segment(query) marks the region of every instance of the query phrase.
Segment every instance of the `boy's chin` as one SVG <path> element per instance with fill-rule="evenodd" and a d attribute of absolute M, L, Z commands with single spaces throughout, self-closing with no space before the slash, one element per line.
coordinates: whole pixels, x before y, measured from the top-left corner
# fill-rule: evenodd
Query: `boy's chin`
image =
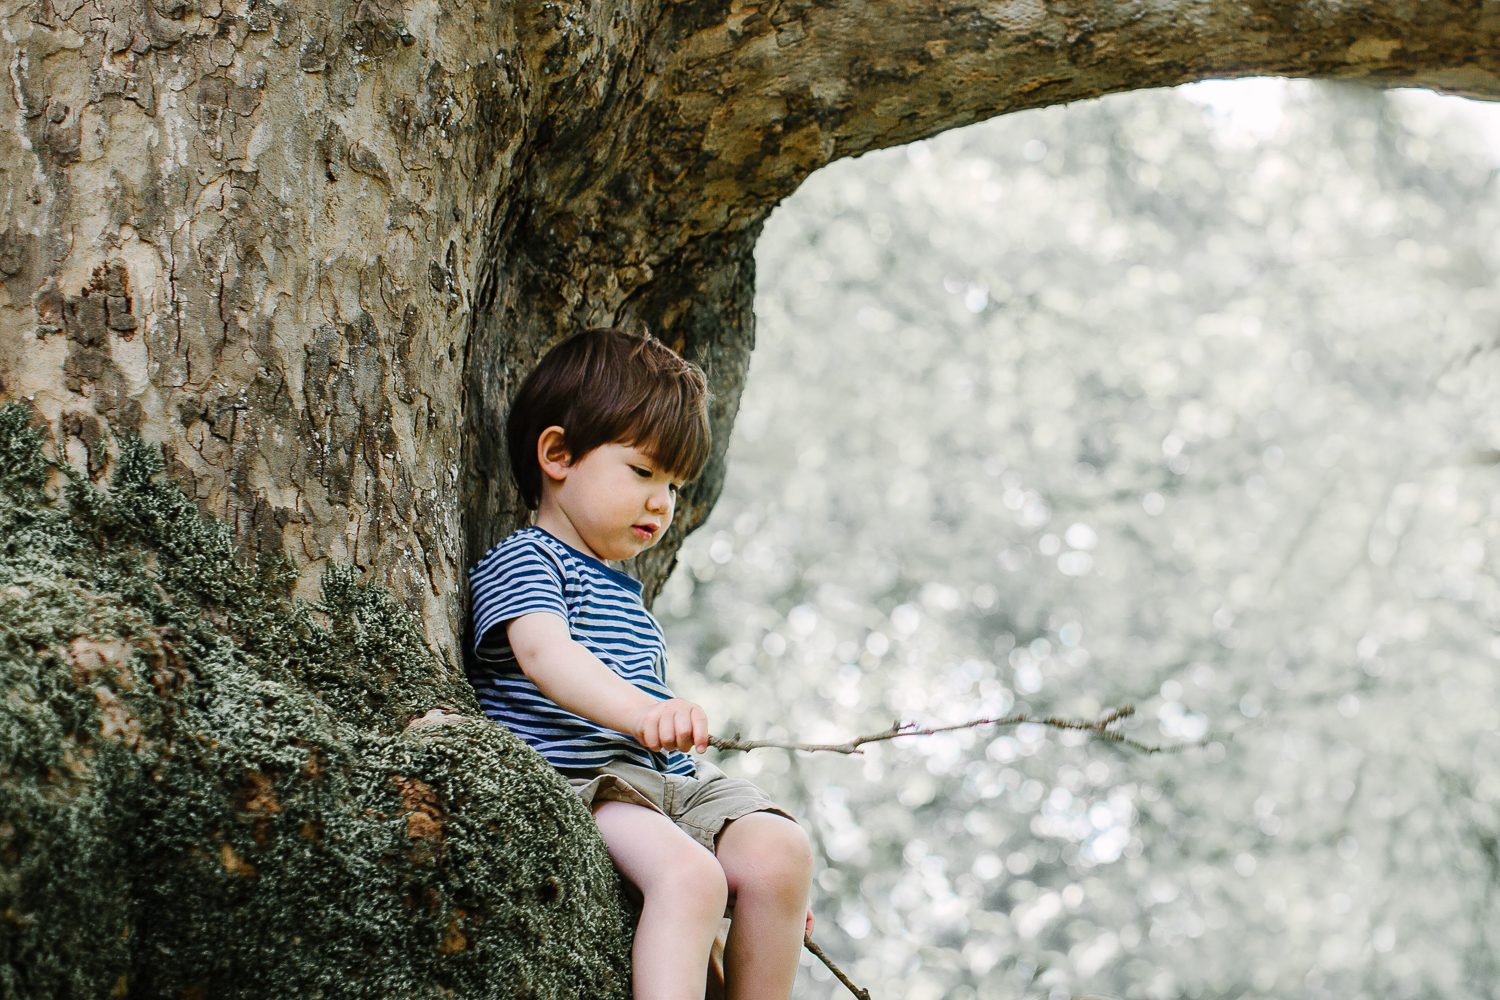
<path fill-rule="evenodd" d="M 628 560 L 652 548 L 659 538 L 653 537 L 650 541 L 638 542 L 633 539 L 613 546 L 607 546 L 599 552 L 606 561 L 621 561 Z"/>

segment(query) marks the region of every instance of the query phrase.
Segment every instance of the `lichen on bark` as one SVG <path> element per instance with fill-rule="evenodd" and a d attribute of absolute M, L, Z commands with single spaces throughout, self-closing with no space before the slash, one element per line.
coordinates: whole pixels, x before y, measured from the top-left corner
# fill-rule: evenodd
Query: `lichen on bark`
<path fill-rule="evenodd" d="M 48 467 L 27 408 L 13 404 L 0 409 L 0 671 L 7 700 L 0 731 L 0 994 L 17 997 L 173 996 L 194 997 L 603 997 L 628 995 L 629 908 L 588 813 L 556 772 L 505 730 L 482 720 L 410 728 L 411 720 L 441 703 L 478 714 L 470 692 L 437 669 L 414 615 L 377 587 L 359 586 L 350 568 L 326 571 L 317 603 L 291 598 L 292 571 L 279 559 L 238 562 L 228 526 L 207 518 L 162 473 L 160 453 L 133 437 L 123 437 L 107 491 L 72 469 Z"/>

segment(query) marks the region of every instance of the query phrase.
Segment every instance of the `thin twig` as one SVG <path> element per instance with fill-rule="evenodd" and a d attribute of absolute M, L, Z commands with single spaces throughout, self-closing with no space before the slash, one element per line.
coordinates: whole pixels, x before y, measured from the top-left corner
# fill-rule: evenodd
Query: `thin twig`
<path fill-rule="evenodd" d="M 828 968 L 851 993 L 859 1000 L 871 1000 L 869 992 L 855 985 L 819 947 L 814 943 L 809 935 L 804 934 L 804 946 Z"/>
<path fill-rule="evenodd" d="M 1111 711 L 1092 721 L 1053 717 L 1034 717 L 1020 713 L 1003 717 L 975 719 L 962 724 L 920 729 L 917 723 L 896 721 L 889 729 L 879 733 L 859 736 L 843 744 L 810 744 L 763 740 L 741 740 L 738 733 L 732 738 L 709 736 L 708 744 L 723 751 L 744 751 L 767 748 L 860 755 L 862 745 L 907 736 L 922 736 L 986 726 L 1033 724 L 1058 729 L 1090 732 L 1097 738 L 1149 754 L 1178 752 L 1189 747 L 1205 745 L 1207 739 L 1173 746 L 1154 746 L 1140 742 L 1108 727 L 1135 714 L 1134 706 L 1125 706 Z"/>

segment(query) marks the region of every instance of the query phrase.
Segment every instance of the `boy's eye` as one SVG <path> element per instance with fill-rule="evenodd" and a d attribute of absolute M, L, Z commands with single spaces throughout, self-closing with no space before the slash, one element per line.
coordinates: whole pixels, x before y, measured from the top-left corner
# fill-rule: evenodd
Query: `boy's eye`
<path fill-rule="evenodd" d="M 670 491 L 674 496 L 678 494 L 680 490 L 680 484 L 672 483 L 668 485 Z"/>
<path fill-rule="evenodd" d="M 637 475 L 643 478 L 649 478 L 652 476 L 652 472 L 645 468 L 638 466 L 633 466 L 632 464 L 631 468 Z"/>

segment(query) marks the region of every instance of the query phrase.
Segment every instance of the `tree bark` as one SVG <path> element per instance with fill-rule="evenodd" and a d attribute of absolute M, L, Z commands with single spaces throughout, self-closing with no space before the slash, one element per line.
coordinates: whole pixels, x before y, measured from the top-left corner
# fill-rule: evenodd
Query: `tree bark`
<path fill-rule="evenodd" d="M 589 3 L 583 0 L 30 0 L 0 10 L 8 108 L 0 145 L 0 400 L 22 401 L 45 430 L 47 456 L 103 483 L 131 431 L 160 448 L 170 475 L 204 512 L 229 522 L 240 560 L 282 555 L 301 571 L 299 593 L 314 598 L 323 566 L 352 563 L 420 616 L 440 686 L 457 682 L 466 566 L 526 518 L 510 482 L 501 429 L 513 389 L 547 347 L 585 324 L 646 328 L 708 369 L 713 391 L 714 458 L 684 496 L 672 532 L 633 567 L 653 596 L 670 571 L 677 545 L 712 509 L 753 340 L 753 245 L 767 214 L 812 171 L 835 159 L 918 139 L 1010 111 L 1210 77 L 1268 74 L 1353 79 L 1500 99 L 1500 1 L 1373 2 L 1014 0 L 800 0 Z"/>

